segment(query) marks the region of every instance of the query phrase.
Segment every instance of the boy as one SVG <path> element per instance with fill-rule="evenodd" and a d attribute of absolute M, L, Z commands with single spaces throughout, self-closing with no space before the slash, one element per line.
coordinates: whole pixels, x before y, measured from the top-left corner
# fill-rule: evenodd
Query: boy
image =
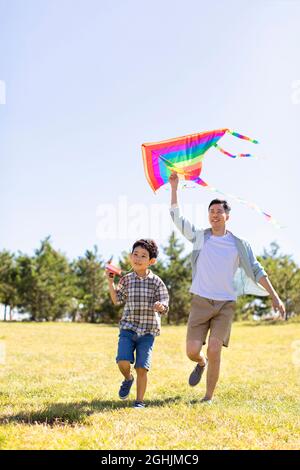
<path fill-rule="evenodd" d="M 114 275 L 107 271 L 106 273 L 109 283 L 110 296 L 115 305 L 126 304 L 120 322 L 120 330 L 118 348 L 116 360 L 120 371 L 126 379 L 122 382 L 119 392 L 120 399 L 126 399 L 129 395 L 134 380 L 130 364 L 134 364 L 134 351 L 136 351 L 135 367 L 137 376 L 137 394 L 134 408 L 145 408 L 144 397 L 147 385 L 147 374 L 150 368 L 152 351 L 155 337 L 160 334 L 160 314 L 168 314 L 169 297 L 167 289 L 163 281 L 148 268 L 155 263 L 158 255 L 158 249 L 156 243 L 149 239 L 140 239 L 134 243 L 130 257 L 130 261 L 133 271 L 121 278 L 117 288 L 114 284 Z"/>

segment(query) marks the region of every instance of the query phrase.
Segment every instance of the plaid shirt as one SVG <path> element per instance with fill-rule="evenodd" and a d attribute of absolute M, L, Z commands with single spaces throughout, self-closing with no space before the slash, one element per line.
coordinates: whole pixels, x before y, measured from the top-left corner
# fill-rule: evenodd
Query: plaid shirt
<path fill-rule="evenodd" d="M 165 307 L 164 314 L 167 314 L 169 309 L 168 305 L 169 301 L 169 297 L 167 289 L 165 285 L 161 279 L 151 271 L 146 278 L 140 278 L 134 271 L 121 278 L 116 290 L 118 305 L 125 304 L 123 314 L 119 324 L 121 328 L 135 331 L 140 336 L 147 334 L 151 334 L 157 337 L 160 333 L 161 322 L 160 313 L 154 311 L 153 307 L 155 302 L 160 301 Z"/>

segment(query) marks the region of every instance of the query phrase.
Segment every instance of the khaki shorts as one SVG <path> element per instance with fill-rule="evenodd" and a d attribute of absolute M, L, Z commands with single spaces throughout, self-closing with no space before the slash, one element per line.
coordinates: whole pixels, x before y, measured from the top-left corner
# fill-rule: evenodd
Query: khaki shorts
<path fill-rule="evenodd" d="M 231 329 L 236 303 L 235 301 L 221 301 L 208 299 L 197 295 L 193 295 L 191 305 L 191 309 L 188 321 L 187 336 L 187 340 L 197 340 L 205 344 L 208 331 L 210 330 L 210 335 L 219 339 L 223 342 L 223 346 L 228 347 Z"/>

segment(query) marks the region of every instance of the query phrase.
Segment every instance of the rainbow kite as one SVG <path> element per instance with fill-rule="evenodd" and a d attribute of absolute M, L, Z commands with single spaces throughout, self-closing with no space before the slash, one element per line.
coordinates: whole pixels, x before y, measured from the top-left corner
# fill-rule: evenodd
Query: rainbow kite
<path fill-rule="evenodd" d="M 169 182 L 169 178 L 172 172 L 176 172 L 180 179 L 191 181 L 223 195 L 234 199 L 241 203 L 245 204 L 263 215 L 276 226 L 280 227 L 273 217 L 262 210 L 255 204 L 242 199 L 231 194 L 226 194 L 211 186 L 201 179 L 202 163 L 206 152 L 213 146 L 226 155 L 232 158 L 252 157 L 252 154 L 239 154 L 235 155 L 228 152 L 218 145 L 218 141 L 227 133 L 239 138 L 257 144 L 258 141 L 245 136 L 226 128 L 183 136 L 158 142 L 142 144 L 142 150 L 143 160 L 146 177 L 153 191 L 157 191 L 160 187 Z"/>

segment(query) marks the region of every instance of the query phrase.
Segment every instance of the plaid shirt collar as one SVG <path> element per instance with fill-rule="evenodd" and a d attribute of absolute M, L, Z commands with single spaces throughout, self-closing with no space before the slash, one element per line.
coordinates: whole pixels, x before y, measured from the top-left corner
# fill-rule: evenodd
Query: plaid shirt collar
<path fill-rule="evenodd" d="M 153 272 L 149 269 L 149 272 L 146 277 L 142 277 L 138 276 L 138 275 L 134 270 L 133 273 L 135 278 L 139 280 L 141 280 L 152 279 L 154 276 Z"/>

